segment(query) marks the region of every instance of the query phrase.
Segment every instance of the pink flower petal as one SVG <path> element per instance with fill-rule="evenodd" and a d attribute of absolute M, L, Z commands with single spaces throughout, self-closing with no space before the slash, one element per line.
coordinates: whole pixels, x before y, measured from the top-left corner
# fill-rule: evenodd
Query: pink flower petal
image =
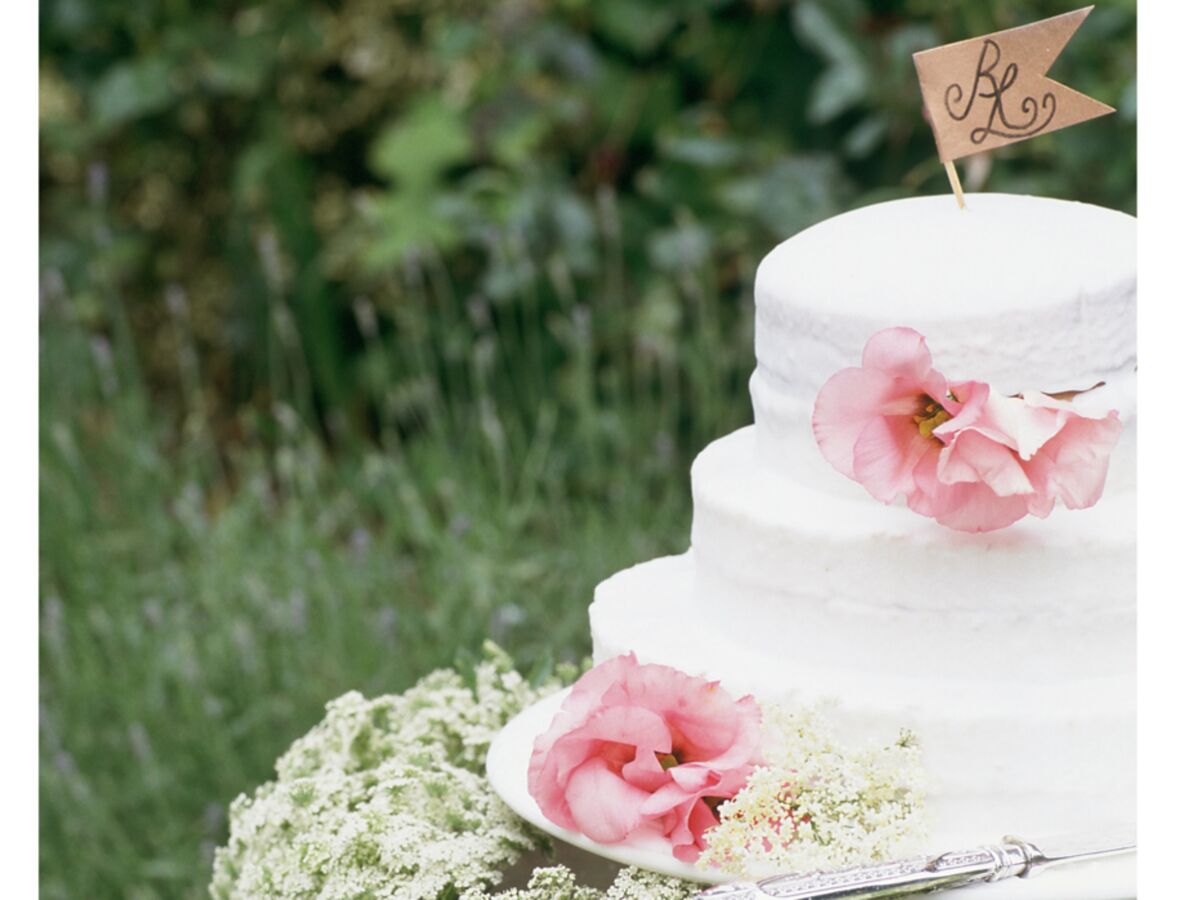
<path fill-rule="evenodd" d="M 1021 458 L 1027 460 L 1043 445 L 1061 429 L 1066 420 L 1067 413 L 1055 409 L 1031 405 L 1019 397 L 1006 397 L 993 393 L 989 397 L 977 420 L 971 423 L 964 422 L 955 430 L 959 430 L 968 425 L 997 443 L 1001 443 L 1017 451 Z M 946 425 L 954 426 L 959 424 L 956 418 Z"/>
<path fill-rule="evenodd" d="M 757 703 L 752 696 L 747 695 L 738 700 L 732 708 L 736 727 L 728 735 L 723 747 L 714 747 L 701 754 L 684 755 L 686 759 L 702 759 L 706 765 L 719 771 L 733 771 L 745 766 L 760 763 L 762 742 L 761 712 Z M 687 735 L 679 720 L 672 718 L 672 723 L 679 729 L 681 737 L 686 741 Z"/>
<path fill-rule="evenodd" d="M 913 444 L 913 434 L 929 443 L 929 437 L 920 435 L 914 417 L 923 411 L 931 399 L 939 403 L 946 401 L 947 385 L 943 376 L 932 368 L 932 360 L 924 338 L 911 328 L 893 328 L 880 331 L 869 339 L 863 351 L 862 367 L 846 369 L 834 374 L 819 391 L 814 404 L 812 423 L 815 439 L 824 457 L 841 473 L 861 482 L 876 498 L 888 502 L 911 489 L 911 471 L 924 450 Z"/>
<path fill-rule="evenodd" d="M 837 470 L 848 477 L 854 478 L 854 446 L 864 427 L 879 417 L 883 409 L 894 409 L 898 400 L 902 402 L 909 416 L 917 411 L 919 398 L 915 391 L 898 390 L 894 379 L 887 373 L 866 369 L 845 369 L 832 376 L 821 389 L 815 401 L 812 425 L 815 439 L 822 454 Z"/>
<path fill-rule="evenodd" d="M 729 705 L 728 694 L 721 690 L 724 698 L 705 698 L 705 703 L 698 707 L 686 703 L 664 713 L 673 729 L 676 744 L 683 760 L 703 760 L 711 766 L 722 768 L 739 766 L 755 759 L 761 747 L 760 712 L 757 704 L 752 697 L 744 697 L 736 703 Z M 714 699 L 719 699 L 720 708 L 714 708 Z"/>
<path fill-rule="evenodd" d="M 552 721 L 550 728 L 535 740 L 535 754 L 548 748 L 560 737 L 577 728 L 594 710 L 603 696 L 613 684 L 626 678 L 631 671 L 635 671 L 638 665 L 635 654 L 630 653 L 610 659 L 588 671 L 576 682 L 561 708 Z"/>
<path fill-rule="evenodd" d="M 1026 498 L 1027 507 L 1029 514 L 1044 519 L 1052 512 L 1055 504 L 1055 497 L 1039 493 L 1034 493 Z"/>
<path fill-rule="evenodd" d="M 694 786 L 688 787 L 680 784 L 672 778 L 644 800 L 641 809 L 642 814 L 650 818 L 654 818 L 693 800 L 700 796 L 700 788 Z M 719 776 L 711 780 L 713 787 L 719 780 Z"/>
<path fill-rule="evenodd" d="M 945 440 L 944 434 L 952 433 L 978 421 L 991 394 L 991 389 L 986 383 L 971 381 L 955 382 L 948 386 L 947 395 L 942 402 L 943 407 L 954 417 L 944 424 L 933 432 Z"/>
<path fill-rule="evenodd" d="M 739 765 L 747 761 L 749 752 L 760 743 L 758 706 L 751 696 L 732 704 L 730 696 L 717 682 L 706 682 L 665 666 L 641 665 L 624 681 L 613 685 L 603 698 L 604 704 L 636 706 L 654 710 L 669 725 L 675 755 L 688 760 L 729 759 L 728 765 Z"/>
<path fill-rule="evenodd" d="M 717 824 L 717 818 L 707 804 L 702 801 L 697 801 L 692 804 L 675 829 L 670 833 L 669 837 L 673 845 L 673 855 L 679 860 L 690 863 L 696 863 L 700 852 L 707 846 L 703 836 L 705 831 Z"/>
<path fill-rule="evenodd" d="M 623 682 L 632 673 L 638 670 L 639 664 L 634 653 L 630 652 L 610 659 L 584 673 L 573 687 L 556 719 L 561 718 L 565 721 L 577 721 L 590 714 L 599 700 L 614 684 Z"/>
<path fill-rule="evenodd" d="M 1005 527 L 1022 518 L 1027 512 L 1025 498 L 1020 496 L 998 497 L 987 485 L 980 483 L 944 484 L 937 477 L 938 459 L 932 455 L 923 459 L 916 469 L 915 478 L 917 489 L 908 499 L 909 509 L 937 520 L 939 524 L 964 532 L 983 532 Z"/>
<path fill-rule="evenodd" d="M 644 747 L 656 753 L 670 753 L 672 749 L 672 734 L 667 724 L 659 713 L 650 709 L 629 705 L 614 705 L 595 710 L 571 735 L 572 740 L 588 739 L 623 744 L 633 747 Z"/>
<path fill-rule="evenodd" d="M 625 764 L 621 771 L 621 775 L 626 781 L 642 790 L 652 793 L 665 784 L 670 780 L 670 775 L 663 767 L 658 756 L 652 751 L 645 747 L 639 747 L 633 760 Z"/>
<path fill-rule="evenodd" d="M 688 830 L 694 837 L 697 849 L 702 850 L 707 846 L 703 836 L 708 829 L 718 824 L 718 819 L 707 803 L 699 802 L 693 806 L 689 814 L 687 824 Z M 681 850 L 687 849 L 677 844 L 675 854 L 677 858 L 686 858 L 680 855 Z"/>
<path fill-rule="evenodd" d="M 1025 466 L 1039 493 L 1049 497 L 1061 499 L 1067 508 L 1080 509 L 1092 506 L 1099 500 L 1104 488 L 1110 455 L 1119 438 L 1122 427 L 1117 413 L 1113 411 L 1103 418 L 1095 419 L 1078 416 L 1071 418 L 1054 438 L 1047 442 Z"/>
<path fill-rule="evenodd" d="M 950 445 L 942 450 L 938 458 L 937 478 L 944 484 L 983 482 L 996 494 L 1003 497 L 1033 493 L 1034 488 L 1012 449 L 994 441 L 977 431 L 968 430 L 958 434 Z"/>
<path fill-rule="evenodd" d="M 862 369 L 887 372 L 891 377 L 902 380 L 911 385 L 920 385 L 926 380 L 932 367 L 932 357 L 924 337 L 912 328 L 897 327 L 879 331 L 867 340 L 862 355 Z"/>
<path fill-rule="evenodd" d="M 625 678 L 638 667 L 636 657 L 631 653 L 610 659 L 588 671 L 576 682 L 558 714 L 554 717 L 548 730 L 536 738 L 527 775 L 528 790 L 548 819 L 564 828 L 578 830 L 563 795 L 564 788 L 574 770 L 585 760 L 601 751 L 600 745 L 591 739 L 568 736 L 579 729 L 595 711 L 602 696 L 613 684 Z"/>
<path fill-rule="evenodd" d="M 898 496 L 910 493 L 914 488 L 913 471 L 918 461 L 927 453 L 936 453 L 941 444 L 934 438 L 922 436 L 912 417 L 875 417 L 863 427 L 853 447 L 853 476 L 875 498 L 885 503 L 892 503 Z"/>
<path fill-rule="evenodd" d="M 949 509 L 936 517 L 939 524 L 957 530 L 967 532 L 984 532 L 996 530 L 1009 526 L 1025 516 L 1028 512 L 1026 501 L 1022 496 L 999 497 L 984 484 L 958 485 L 953 489 L 955 497 Z"/>
<path fill-rule="evenodd" d="M 546 816 L 553 822 L 565 828 L 578 830 L 562 792 L 571 775 L 579 765 L 596 754 L 597 749 L 596 742 L 573 740 L 565 736 L 546 746 L 540 746 L 536 740 L 527 775 L 528 790 Z"/>
<path fill-rule="evenodd" d="M 599 759 L 591 759 L 576 769 L 565 788 L 565 799 L 579 831 L 591 839 L 601 843 L 614 843 L 624 839 L 642 823 L 643 819 L 640 809 L 647 796 L 646 792 L 627 783 L 617 774 L 613 772 Z"/>
<path fill-rule="evenodd" d="M 683 790 L 692 794 L 706 796 L 721 783 L 722 777 L 720 773 L 706 763 L 688 763 L 672 768 L 669 772 L 672 780 Z"/>

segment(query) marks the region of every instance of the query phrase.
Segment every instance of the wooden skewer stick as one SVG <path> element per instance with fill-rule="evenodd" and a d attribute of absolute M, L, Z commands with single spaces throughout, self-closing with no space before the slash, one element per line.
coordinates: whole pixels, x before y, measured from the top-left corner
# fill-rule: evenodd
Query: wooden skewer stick
<path fill-rule="evenodd" d="M 960 209 L 965 209 L 965 203 L 963 191 L 953 160 L 946 160 L 944 165 L 954 193 L 957 203 Z"/>

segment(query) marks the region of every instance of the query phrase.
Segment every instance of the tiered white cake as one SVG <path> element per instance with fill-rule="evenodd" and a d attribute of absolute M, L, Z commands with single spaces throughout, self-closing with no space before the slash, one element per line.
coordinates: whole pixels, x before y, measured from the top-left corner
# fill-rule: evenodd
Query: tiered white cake
<path fill-rule="evenodd" d="M 682 556 L 654 560 L 617 574 L 598 586 L 590 612 L 596 662 L 633 649 L 640 658 L 721 680 L 733 692 L 805 702 L 836 701 L 832 715 L 852 736 L 888 738 L 907 727 L 921 739 L 930 779 L 930 835 L 957 842 L 994 840 L 1006 832 L 1041 834 L 1134 819 L 1135 687 L 1135 219 L 1090 205 L 1030 197 L 970 195 L 964 212 L 945 196 L 883 203 L 832 218 L 787 240 L 765 257 L 756 280 L 756 369 L 750 381 L 756 423 L 712 443 L 694 462 L 692 549 Z M 982 534 L 957 533 L 901 507 L 883 506 L 829 465 L 817 450 L 810 427 L 814 396 L 833 372 L 858 364 L 865 341 L 882 327 L 911 326 L 926 335 L 937 368 L 950 378 L 986 380 L 1003 393 L 1099 388 L 1078 401 L 1120 411 L 1124 428 L 1100 503 Z"/>

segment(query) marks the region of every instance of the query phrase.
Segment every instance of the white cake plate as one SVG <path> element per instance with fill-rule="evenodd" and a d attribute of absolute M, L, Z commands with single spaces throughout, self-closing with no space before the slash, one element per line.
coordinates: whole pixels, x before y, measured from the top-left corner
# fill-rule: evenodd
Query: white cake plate
<path fill-rule="evenodd" d="M 704 884 L 726 883 L 737 879 L 728 874 L 679 861 L 673 856 L 669 842 L 662 835 L 650 832 L 634 835 L 620 844 L 600 844 L 580 834 L 559 827 L 545 817 L 528 791 L 527 772 L 536 737 L 546 731 L 569 691 L 565 689 L 540 701 L 513 718 L 494 739 L 487 757 L 487 775 L 492 786 L 507 805 L 526 822 L 558 839 L 609 860 Z M 981 900 L 1127 900 L 1136 896 L 1136 867 L 1132 857 L 1119 857 L 1050 871 L 1030 879 L 1014 879 L 965 889 L 966 895 Z M 937 847 L 937 851 L 968 849 L 975 842 L 968 842 L 961 846 Z M 998 822 L 997 840 L 1002 836 L 1004 826 Z"/>

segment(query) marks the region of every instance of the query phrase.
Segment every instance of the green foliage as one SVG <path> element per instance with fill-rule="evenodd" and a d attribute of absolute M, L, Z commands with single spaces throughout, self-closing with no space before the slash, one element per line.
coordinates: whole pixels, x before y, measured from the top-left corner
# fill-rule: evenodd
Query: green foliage
<path fill-rule="evenodd" d="M 334 5 L 268 0 L 255 5 L 48 1 L 41 5 L 41 346 L 42 876 L 46 898 L 201 896 L 231 797 L 269 778 L 271 762 L 318 718 L 325 701 L 346 691 L 398 692 L 431 668 L 469 657 L 487 636 L 504 641 L 525 670 L 586 650 L 585 605 L 595 582 L 626 564 L 686 546 L 690 456 L 708 440 L 748 420 L 753 269 L 772 243 L 827 215 L 884 197 L 946 190 L 914 85 L 912 50 L 1063 11 L 1046 0 L 945 3 L 933 0 L 604 0 L 350 0 Z M 966 183 L 1134 207 L 1133 1 L 1098 7 L 1053 72 L 1121 112 L 964 165 Z"/>
<path fill-rule="evenodd" d="M 405 330 L 425 315 L 410 278 L 444 278 L 463 286 L 483 318 L 497 319 L 518 292 L 533 295 L 527 327 L 553 331 L 563 274 L 623 294 L 625 305 L 607 309 L 590 292 L 576 299 L 602 334 L 629 328 L 625 307 L 640 307 L 648 295 L 686 307 L 687 273 L 706 272 L 725 315 L 736 315 L 758 258 L 776 241 L 833 212 L 880 197 L 947 189 L 919 105 L 910 53 L 926 46 L 1062 11 L 1048 0 L 949 4 L 924 0 L 798 0 L 794 3 L 693 0 L 661 2 L 350 0 L 335 9 L 277 0 L 245 8 L 216 3 L 199 8 L 51 0 L 42 7 L 42 143 L 45 258 L 78 291 L 102 265 L 126 307 L 146 376 L 154 392 L 179 397 L 178 348 L 163 323 L 163 295 L 180 290 L 192 306 L 204 403 L 227 418 L 248 406 L 265 413 L 281 394 L 328 432 L 331 414 L 369 431 L 385 410 L 366 343 L 355 327 L 355 303 L 370 305 L 382 331 Z M 1071 44 L 1054 74 L 1121 109 L 1122 114 L 1011 148 L 965 167 L 968 184 L 1070 197 L 1128 209 L 1133 206 L 1133 4 L 1102 5 Z M 270 358 L 275 306 L 289 310 L 309 369 L 299 383 L 280 384 Z M 555 370 L 564 354 L 551 347 L 528 366 Z M 606 284 L 605 263 L 620 259 L 620 284 Z M 528 270 L 513 266 L 514 251 L 535 262 Z"/>

